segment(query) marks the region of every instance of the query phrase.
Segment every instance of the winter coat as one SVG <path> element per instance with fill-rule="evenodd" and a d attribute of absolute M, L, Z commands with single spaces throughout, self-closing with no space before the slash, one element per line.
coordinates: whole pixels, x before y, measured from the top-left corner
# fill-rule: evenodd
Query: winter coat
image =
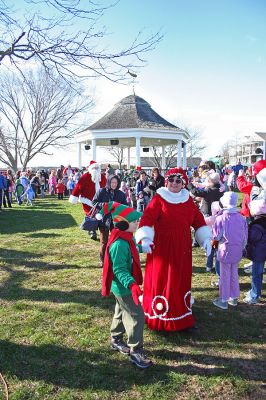
<path fill-rule="evenodd" d="M 152 177 L 153 178 L 149 179 L 148 185 L 149 189 L 150 189 L 155 192 L 161 187 L 164 187 L 165 185 L 165 180 L 163 176 L 162 175 L 158 175 L 156 179 Z"/>
<path fill-rule="evenodd" d="M 148 179 L 144 180 L 146 181 L 141 181 L 140 179 L 138 180 L 137 181 L 135 191 L 136 191 L 136 195 L 137 197 L 139 193 L 142 192 L 145 194 L 143 195 L 149 196 L 149 193 L 148 193 L 143 189 L 148 188 Z"/>
<path fill-rule="evenodd" d="M 104 203 L 108 203 L 109 201 L 113 201 L 126 205 L 128 205 L 125 193 L 123 192 L 119 189 L 120 185 L 120 181 L 118 178 L 118 185 L 116 189 L 112 190 L 110 187 L 110 183 L 111 179 L 115 176 L 110 176 L 107 180 L 106 187 L 104 188 L 99 189 L 95 194 L 92 201 L 93 205 L 99 210 L 103 207 Z M 111 226 L 112 226 L 111 219 L 111 214 L 106 214 L 103 219 L 103 225 L 104 223 L 107 229 Z"/>
<path fill-rule="evenodd" d="M 266 262 L 266 216 L 258 216 L 254 221 L 250 223 L 248 233 L 248 242 L 246 250 L 247 252 L 247 258 L 255 262 Z"/>
<path fill-rule="evenodd" d="M 247 181 L 245 177 L 243 176 L 238 176 L 236 182 L 238 190 L 242 193 L 244 193 L 244 195 L 243 199 L 240 213 L 247 218 L 250 218 L 250 212 L 249 208 L 250 198 L 250 194 L 253 186 L 251 182 Z"/>
<path fill-rule="evenodd" d="M 4 175 L 0 174 L 0 190 L 5 190 L 7 187 L 7 181 Z"/>
<path fill-rule="evenodd" d="M 245 219 L 236 209 L 230 210 L 224 209 L 221 215 L 217 215 L 213 228 L 214 239 L 219 241 L 217 256 L 217 259 L 223 263 L 228 264 L 233 264 L 237 263 L 241 260 L 243 252 L 247 242 L 247 224 Z"/>
<path fill-rule="evenodd" d="M 220 191 L 220 184 L 216 184 L 213 186 L 207 187 L 204 189 L 198 189 L 194 187 L 191 190 L 191 194 L 197 197 L 199 197 L 203 198 L 202 202 L 200 206 L 200 210 L 203 214 L 204 215 L 211 215 L 211 204 L 215 201 L 219 201 L 219 199 L 223 196 L 223 192 Z"/>
<path fill-rule="evenodd" d="M 65 185 L 62 183 L 58 183 L 56 186 L 56 192 L 59 194 L 63 194 L 65 189 Z"/>

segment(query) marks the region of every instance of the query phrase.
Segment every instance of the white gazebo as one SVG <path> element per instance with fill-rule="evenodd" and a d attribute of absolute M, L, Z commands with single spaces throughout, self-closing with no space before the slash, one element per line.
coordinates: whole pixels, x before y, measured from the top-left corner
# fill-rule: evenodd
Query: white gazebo
<path fill-rule="evenodd" d="M 189 138 L 188 133 L 165 120 L 153 110 L 149 104 L 144 99 L 133 94 L 124 98 L 114 106 L 114 108 L 99 120 L 75 136 L 78 143 L 78 156 L 79 168 L 82 164 L 81 155 L 81 146 L 86 146 L 92 149 L 92 159 L 97 161 L 97 146 L 104 147 L 118 146 L 128 149 L 128 155 L 127 160 L 128 168 L 130 168 L 130 149 L 135 147 L 136 162 L 136 166 L 141 166 L 141 147 L 146 148 L 154 146 L 162 147 L 162 169 L 165 169 L 165 146 L 170 145 L 177 145 L 177 166 L 186 168 L 186 144 Z"/>

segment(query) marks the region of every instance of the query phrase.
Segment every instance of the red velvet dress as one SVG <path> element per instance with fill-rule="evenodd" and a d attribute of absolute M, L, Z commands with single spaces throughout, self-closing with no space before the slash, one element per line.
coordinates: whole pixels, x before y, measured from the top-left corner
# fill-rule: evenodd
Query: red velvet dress
<path fill-rule="evenodd" d="M 153 330 L 174 331 L 185 329 L 193 326 L 195 324 L 190 304 L 191 292 L 192 268 L 192 253 L 191 226 L 196 230 L 205 225 L 204 218 L 190 197 L 185 202 L 176 204 L 169 203 L 158 194 L 156 194 L 146 209 L 138 227 L 154 227 L 155 234 L 154 239 L 154 248 L 152 254 L 147 254 L 144 282 L 143 306 L 146 322 L 149 328 Z"/>

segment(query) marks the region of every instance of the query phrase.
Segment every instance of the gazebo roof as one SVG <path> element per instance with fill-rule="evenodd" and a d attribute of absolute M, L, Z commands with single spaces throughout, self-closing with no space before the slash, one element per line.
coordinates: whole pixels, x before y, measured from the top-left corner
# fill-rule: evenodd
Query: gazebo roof
<path fill-rule="evenodd" d="M 179 131 L 180 129 L 166 120 L 164 119 L 151 108 L 150 104 L 140 97 L 135 95 L 131 95 L 124 98 L 113 107 L 113 109 L 87 129 L 92 130 L 102 130 L 106 129 L 110 130 L 115 129 L 126 129 L 139 128 L 146 129 L 148 128 L 158 130 L 166 129 L 168 130 Z"/>

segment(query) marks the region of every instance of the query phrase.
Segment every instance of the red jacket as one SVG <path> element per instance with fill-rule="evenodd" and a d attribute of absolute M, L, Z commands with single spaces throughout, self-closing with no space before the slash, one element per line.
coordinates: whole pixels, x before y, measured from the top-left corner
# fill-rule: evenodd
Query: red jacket
<path fill-rule="evenodd" d="M 65 187 L 66 186 L 62 183 L 58 183 L 56 186 L 56 191 L 59 195 L 60 194 L 64 193 Z"/>
<path fill-rule="evenodd" d="M 250 199 L 250 194 L 253 186 L 251 182 L 246 180 L 247 179 L 243 176 L 238 176 L 236 181 L 238 189 L 241 193 L 244 193 L 244 197 L 242 203 L 242 207 L 240 211 L 241 214 L 247 218 L 250 218 L 250 211 L 249 207 Z"/>

